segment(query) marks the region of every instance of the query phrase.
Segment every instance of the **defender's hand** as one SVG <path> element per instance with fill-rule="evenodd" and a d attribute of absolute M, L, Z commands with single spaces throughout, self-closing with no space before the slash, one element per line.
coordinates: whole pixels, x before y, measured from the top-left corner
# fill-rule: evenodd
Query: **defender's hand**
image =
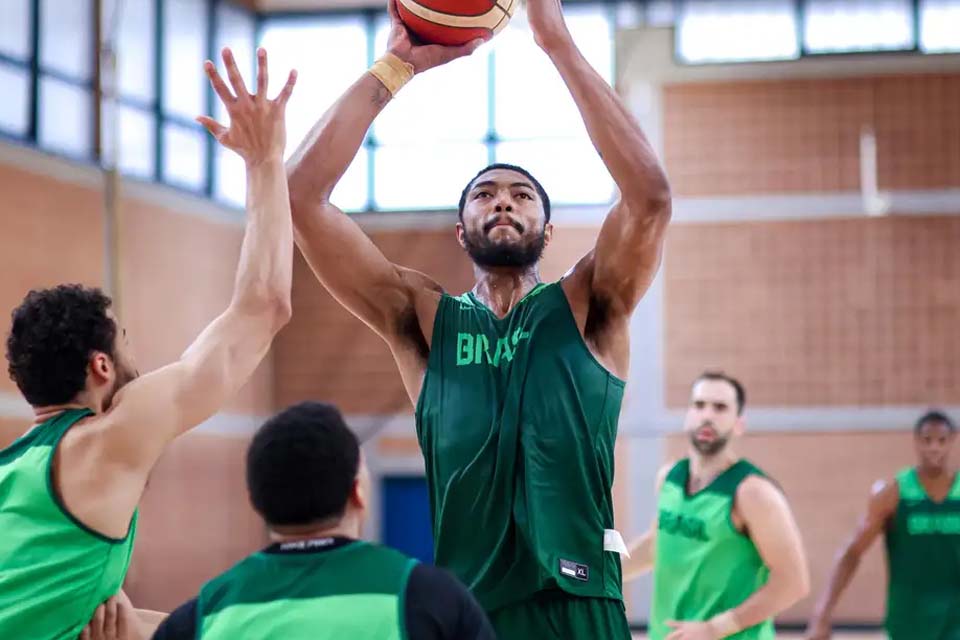
<path fill-rule="evenodd" d="M 572 39 L 563 16 L 560 0 L 527 0 L 526 5 L 527 18 L 536 43 L 543 51 L 548 51 L 557 46 L 570 43 Z"/>
<path fill-rule="evenodd" d="M 297 75 L 295 70 L 290 72 L 287 82 L 275 100 L 267 99 L 268 76 L 266 51 L 260 47 L 257 52 L 258 67 L 256 93 L 252 95 L 248 92 L 230 49 L 224 48 L 222 55 L 234 94 L 225 84 L 212 61 L 206 61 L 204 66 L 213 88 L 226 108 L 230 118 L 230 126 L 226 127 L 208 116 L 200 116 L 196 119 L 224 146 L 238 153 L 250 167 L 269 160 L 281 160 L 286 142 L 284 114 L 286 104 L 292 92 Z"/>
<path fill-rule="evenodd" d="M 80 640 L 142 640 L 146 637 L 142 630 L 135 610 L 126 594 L 122 590 L 97 607 L 92 618 L 80 635 Z"/>
<path fill-rule="evenodd" d="M 720 637 L 713 626 L 706 622 L 684 622 L 668 621 L 667 624 L 673 630 L 666 636 L 666 640 L 720 640 Z"/>
<path fill-rule="evenodd" d="M 396 6 L 396 0 L 388 0 L 388 8 L 391 24 L 391 30 L 388 40 L 388 51 L 407 63 L 413 65 L 415 73 L 419 73 L 428 69 L 445 64 L 455 59 L 472 54 L 485 40 L 479 38 L 461 46 L 422 45 L 417 41 L 416 36 L 409 31 L 400 19 Z"/>

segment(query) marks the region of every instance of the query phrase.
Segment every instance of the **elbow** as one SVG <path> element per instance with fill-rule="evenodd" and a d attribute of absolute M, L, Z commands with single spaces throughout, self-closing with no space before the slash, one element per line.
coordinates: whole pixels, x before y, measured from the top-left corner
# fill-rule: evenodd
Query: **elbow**
<path fill-rule="evenodd" d="M 664 174 L 660 173 L 655 179 L 646 181 L 637 181 L 630 190 L 622 189 L 622 197 L 631 211 L 640 212 L 645 218 L 655 221 L 660 225 L 668 224 L 672 216 L 672 194 L 669 182 Z"/>
<path fill-rule="evenodd" d="M 333 182 L 329 183 L 320 176 L 308 174 L 306 168 L 292 160 L 286 166 L 289 196 L 294 222 L 301 216 L 301 212 L 318 203 L 328 201 L 334 186 Z"/>
<path fill-rule="evenodd" d="M 269 327 L 269 331 L 273 336 L 290 322 L 293 313 L 289 285 L 285 291 L 266 286 L 261 288 L 252 290 L 234 299 L 232 306 L 243 315 L 253 318 L 257 318 L 260 324 Z"/>

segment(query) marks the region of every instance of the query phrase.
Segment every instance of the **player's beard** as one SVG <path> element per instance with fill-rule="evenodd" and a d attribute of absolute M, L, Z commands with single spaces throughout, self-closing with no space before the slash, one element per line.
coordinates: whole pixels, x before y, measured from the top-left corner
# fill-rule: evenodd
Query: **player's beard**
<path fill-rule="evenodd" d="M 717 437 L 710 441 L 702 441 L 697 439 L 697 431 L 690 432 L 690 441 L 693 447 L 703 456 L 708 458 L 715 456 L 724 450 L 729 442 L 730 436 L 723 436 L 717 435 Z"/>
<path fill-rule="evenodd" d="M 117 375 L 113 387 L 104 399 L 104 405 L 105 409 L 111 407 L 115 396 L 125 385 L 139 377 L 139 372 L 132 368 L 118 364 L 117 369 Z"/>
<path fill-rule="evenodd" d="M 495 243 L 490 240 L 488 233 L 492 225 L 488 228 L 484 228 L 473 234 L 464 234 L 464 243 L 469 256 L 476 265 L 487 268 L 500 268 L 504 267 L 525 268 L 537 263 L 541 258 L 545 245 L 545 239 L 544 228 L 530 238 L 521 238 L 521 243 Z M 523 229 L 518 223 L 513 224 L 522 235 Z"/>

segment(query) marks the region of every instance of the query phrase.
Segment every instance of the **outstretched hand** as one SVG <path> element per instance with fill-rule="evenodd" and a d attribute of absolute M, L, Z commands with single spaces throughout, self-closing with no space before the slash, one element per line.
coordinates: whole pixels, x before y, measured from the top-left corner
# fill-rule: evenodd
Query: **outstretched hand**
<path fill-rule="evenodd" d="M 200 116 L 196 119 L 224 146 L 238 153 L 250 167 L 271 159 L 282 159 L 286 138 L 284 115 L 286 105 L 296 81 L 297 74 L 295 70 L 291 71 L 286 84 L 274 100 L 267 99 L 268 75 L 266 51 L 261 48 L 257 50 L 257 71 L 256 94 L 249 93 L 230 49 L 226 48 L 221 52 L 233 93 L 228 87 L 217 71 L 213 61 L 206 61 L 204 67 L 214 90 L 226 108 L 230 121 L 228 127 L 207 116 Z"/>
<path fill-rule="evenodd" d="M 486 40 L 478 38 L 460 46 L 448 46 L 432 44 L 423 45 L 418 42 L 415 35 L 410 32 L 401 20 L 396 5 L 396 0 L 388 0 L 388 11 L 391 23 L 391 29 L 388 40 L 388 51 L 407 63 L 413 65 L 415 73 L 419 73 L 428 69 L 445 64 L 455 59 L 472 54 Z"/>

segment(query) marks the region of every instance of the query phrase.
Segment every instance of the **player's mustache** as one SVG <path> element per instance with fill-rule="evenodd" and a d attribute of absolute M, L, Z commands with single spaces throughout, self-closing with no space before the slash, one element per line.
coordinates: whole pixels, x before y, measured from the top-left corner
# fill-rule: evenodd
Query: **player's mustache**
<path fill-rule="evenodd" d="M 524 230 L 523 225 L 509 217 L 502 218 L 498 216 L 485 223 L 483 227 L 483 231 L 486 235 L 492 228 L 500 224 L 504 218 L 518 233 L 522 234 Z"/>

